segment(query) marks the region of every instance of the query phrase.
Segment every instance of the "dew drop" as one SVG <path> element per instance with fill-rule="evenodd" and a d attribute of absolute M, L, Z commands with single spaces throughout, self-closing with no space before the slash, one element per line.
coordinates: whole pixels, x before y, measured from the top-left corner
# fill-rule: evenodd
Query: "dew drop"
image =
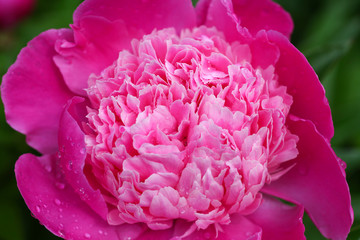
<path fill-rule="evenodd" d="M 41 210 L 40 206 L 36 206 L 35 208 L 37 213 L 40 213 L 41 211 Z"/>
<path fill-rule="evenodd" d="M 340 161 L 340 166 L 344 169 L 346 169 L 347 166 L 345 162 L 341 160 Z"/>
<path fill-rule="evenodd" d="M 62 238 L 66 237 L 65 236 L 64 233 L 60 230 L 58 232 L 58 236 Z"/>
<path fill-rule="evenodd" d="M 65 184 L 60 182 L 56 182 L 55 185 L 57 188 L 61 190 L 65 188 Z"/>
<path fill-rule="evenodd" d="M 57 153 L 58 160 L 59 159 L 61 159 L 62 155 L 60 151 Z"/>
<path fill-rule="evenodd" d="M 62 229 L 64 228 L 64 225 L 63 224 L 59 224 L 59 228 Z"/>
<path fill-rule="evenodd" d="M 101 230 L 98 231 L 100 235 L 103 235 L 103 231 Z"/>
<path fill-rule="evenodd" d="M 92 236 L 88 233 L 85 233 L 84 236 L 85 238 L 90 239 L 91 237 Z"/>
<path fill-rule="evenodd" d="M 61 205 L 61 201 L 59 199 L 55 199 L 54 201 L 57 206 L 60 206 Z"/>
<path fill-rule="evenodd" d="M 67 168 L 70 172 L 73 168 L 73 162 L 71 161 L 69 161 L 67 165 Z"/>
<path fill-rule="evenodd" d="M 84 155 L 86 153 L 86 149 L 85 148 L 81 148 L 80 150 L 80 154 Z"/>
<path fill-rule="evenodd" d="M 52 167 L 49 165 L 48 164 L 45 168 L 46 171 L 50 173 L 52 171 Z"/>

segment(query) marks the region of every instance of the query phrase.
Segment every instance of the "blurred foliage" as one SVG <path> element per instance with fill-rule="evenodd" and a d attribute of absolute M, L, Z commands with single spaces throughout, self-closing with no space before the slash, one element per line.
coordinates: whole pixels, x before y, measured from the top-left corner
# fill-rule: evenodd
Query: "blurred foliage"
<path fill-rule="evenodd" d="M 338 156 L 347 163 L 347 178 L 349 183 L 355 215 L 355 221 L 348 239 L 353 240 L 360 240 L 360 0 L 354 0 L 290 0 L 276 0 L 290 13 L 293 18 L 295 25 L 292 41 L 308 59 L 316 71 L 325 88 L 328 99 L 332 109 L 335 128 L 335 135 L 331 143 Z M 0 150 L 1 154 L 0 169 L 0 213 L 0 240 L 58 239 L 32 218 L 17 189 L 13 170 L 16 159 L 23 153 L 32 152 L 25 142 L 25 137 L 11 129 L 6 123 L 1 104 L 0 115 Z M 0 77 L 4 74 L 9 66 L 14 62 L 19 51 L 30 40 L 41 32 L 51 28 L 60 28 L 67 27 L 72 21 L 72 13 L 81 0 L 39 0 L 32 15 L 22 22 L 15 28 L 0 32 Z M 307 239 L 324 239 L 312 223 L 308 216 L 304 216 Z"/>

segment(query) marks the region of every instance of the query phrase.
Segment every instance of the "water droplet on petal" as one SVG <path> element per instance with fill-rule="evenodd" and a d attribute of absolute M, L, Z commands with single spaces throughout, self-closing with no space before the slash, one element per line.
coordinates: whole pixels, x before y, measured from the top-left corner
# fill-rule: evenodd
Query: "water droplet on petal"
<path fill-rule="evenodd" d="M 59 199 L 55 199 L 54 201 L 56 205 L 60 206 L 61 205 L 61 201 Z"/>
<path fill-rule="evenodd" d="M 85 148 L 81 148 L 80 150 L 80 154 L 84 155 L 86 153 L 86 149 Z"/>
<path fill-rule="evenodd" d="M 65 184 L 60 182 L 56 182 L 55 185 L 57 188 L 61 190 L 65 188 Z"/>
<path fill-rule="evenodd" d="M 36 212 L 40 213 L 41 211 L 41 210 L 40 206 L 36 206 L 36 208 L 35 206 Z"/>
<path fill-rule="evenodd" d="M 73 168 L 73 162 L 71 161 L 69 161 L 67 165 L 67 168 L 70 172 Z"/>
<path fill-rule="evenodd" d="M 85 238 L 90 239 L 91 237 L 92 236 L 88 233 L 86 233 L 84 234 Z"/>
<path fill-rule="evenodd" d="M 50 173 L 52 171 L 52 167 L 49 165 L 48 164 L 45 168 L 46 171 Z"/>
<path fill-rule="evenodd" d="M 103 232 L 104 231 L 100 230 L 98 231 L 101 236 L 103 233 Z"/>
<path fill-rule="evenodd" d="M 65 236 L 64 233 L 60 230 L 58 232 L 58 236 L 62 238 L 66 237 Z"/>

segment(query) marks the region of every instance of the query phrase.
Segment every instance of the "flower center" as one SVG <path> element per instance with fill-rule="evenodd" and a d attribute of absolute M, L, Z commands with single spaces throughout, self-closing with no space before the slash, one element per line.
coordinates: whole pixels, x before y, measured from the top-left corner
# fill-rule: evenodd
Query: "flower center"
<path fill-rule="evenodd" d="M 263 69 L 252 67 L 250 47 L 237 42 L 229 43 L 225 41 L 223 35 L 214 28 L 201 27 L 193 30 L 185 30 L 178 36 L 173 28 L 156 31 L 140 40 L 132 40 L 132 51 L 120 51 L 118 60 L 102 72 L 100 76 L 92 75 L 89 79 L 88 95 L 91 101 L 91 107 L 88 111 L 88 129 L 86 135 L 87 155 L 86 164 L 91 170 L 87 177 L 95 179 L 109 207 L 108 222 L 113 225 L 141 222 L 156 230 L 170 228 L 175 218 L 194 222 L 199 229 L 206 229 L 209 225 L 230 224 L 230 214 L 249 214 L 256 210 L 262 199 L 260 191 L 264 184 L 278 178 L 288 170 L 290 164 L 282 164 L 295 158 L 298 153 L 296 146 L 299 137 L 290 133 L 285 124 L 293 98 L 286 93 L 286 87 L 279 85 L 273 66 Z"/>

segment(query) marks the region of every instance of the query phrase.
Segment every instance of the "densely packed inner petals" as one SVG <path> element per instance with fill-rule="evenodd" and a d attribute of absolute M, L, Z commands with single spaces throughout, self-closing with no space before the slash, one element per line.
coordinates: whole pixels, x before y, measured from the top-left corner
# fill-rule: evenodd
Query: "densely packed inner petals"
<path fill-rule="evenodd" d="M 108 222 L 113 225 L 144 222 L 153 230 L 170 228 L 176 218 L 194 222 L 197 228 L 204 229 L 213 224 L 220 228 L 221 224 L 229 224 L 231 214 L 236 213 L 246 215 L 255 211 L 263 199 L 260 191 L 264 184 L 281 177 L 292 165 L 291 161 L 298 153 L 296 146 L 298 138 L 287 129 L 285 122 L 293 99 L 286 91 L 286 87 L 279 85 L 272 65 L 266 69 L 254 68 L 251 64 L 251 50 L 249 46 L 238 42 L 228 43 L 220 32 L 213 28 L 200 27 L 193 30 L 184 30 L 179 36 L 173 28 L 155 31 L 139 40 L 132 40 L 132 51 L 121 51 L 116 62 L 103 71 L 100 76 L 91 75 L 87 92 L 92 105 L 88 109 L 88 123 L 85 127 L 87 148 L 86 173 L 90 183 L 101 191 L 109 207 Z"/>

